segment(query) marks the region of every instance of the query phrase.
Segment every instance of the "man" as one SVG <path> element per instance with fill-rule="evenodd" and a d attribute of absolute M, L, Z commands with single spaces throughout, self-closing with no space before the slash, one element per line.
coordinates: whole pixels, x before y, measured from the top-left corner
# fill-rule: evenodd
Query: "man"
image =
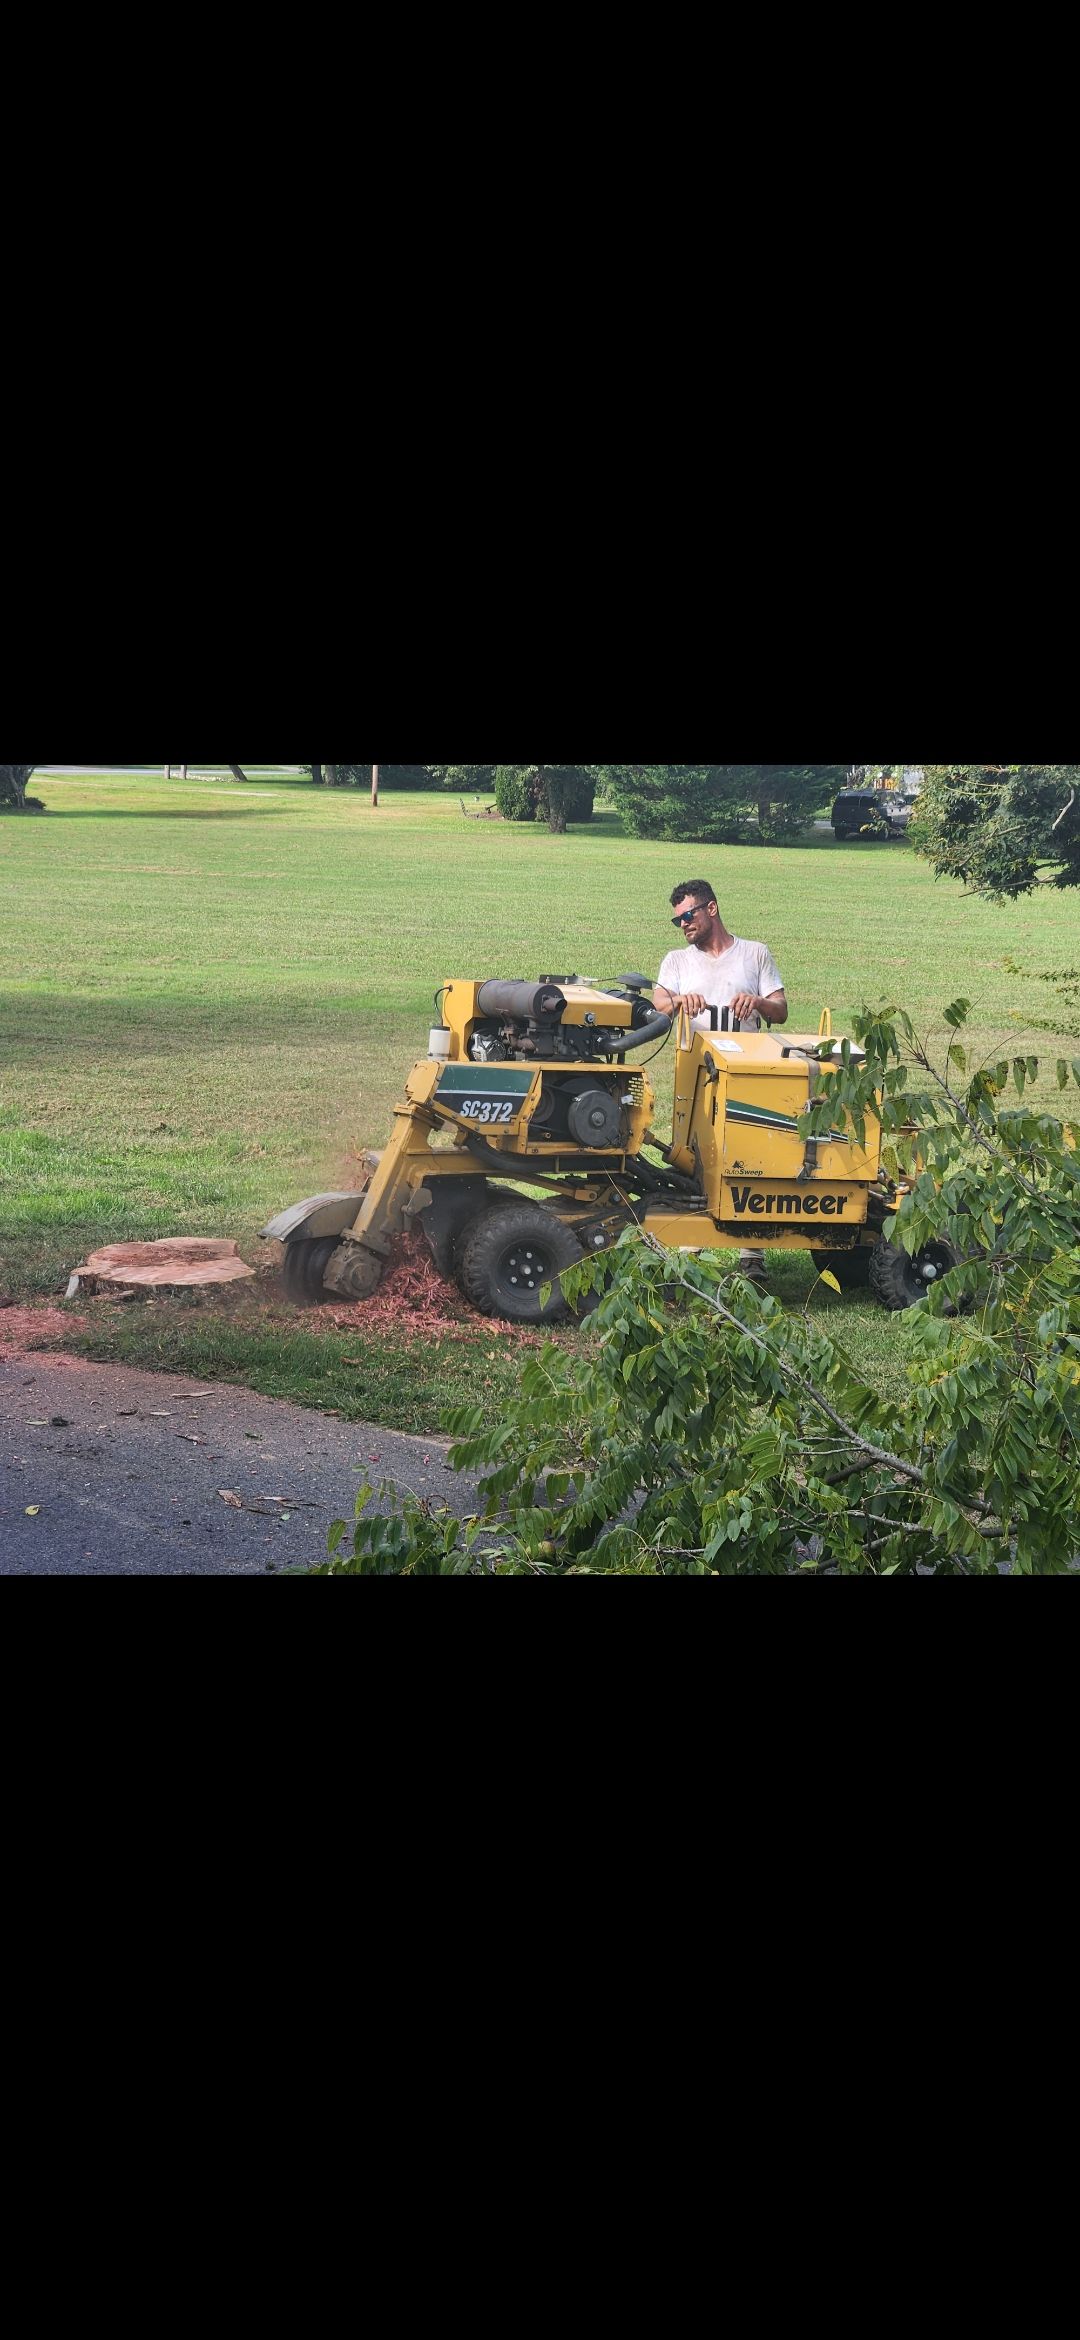
<path fill-rule="evenodd" d="M 766 945 L 732 936 L 720 918 L 711 886 L 700 880 L 677 885 L 672 892 L 673 921 L 686 945 L 668 952 L 653 990 L 656 1007 L 674 1015 L 683 1004 L 700 1029 L 711 1028 L 710 1008 L 729 1006 L 734 1020 L 746 1031 L 785 1023 L 789 1013 L 782 977 Z M 765 1252 L 759 1248 L 744 1248 L 740 1255 L 740 1270 L 758 1284 L 765 1281 Z"/>
<path fill-rule="evenodd" d="M 674 949 L 665 956 L 654 992 L 657 1007 L 674 1014 L 682 1002 L 703 1030 L 709 1026 L 709 1008 L 730 1006 L 734 1020 L 749 1031 L 786 1022 L 789 1010 L 780 973 L 766 945 L 733 936 L 722 923 L 712 891 L 705 881 L 691 881 L 675 887 L 670 898 L 675 912 L 672 922 L 685 940 L 686 947 Z"/>

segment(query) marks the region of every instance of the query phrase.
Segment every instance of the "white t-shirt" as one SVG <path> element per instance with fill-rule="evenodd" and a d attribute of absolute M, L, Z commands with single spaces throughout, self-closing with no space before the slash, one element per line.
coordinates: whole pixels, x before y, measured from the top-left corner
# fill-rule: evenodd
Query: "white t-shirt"
<path fill-rule="evenodd" d="M 783 980 L 769 949 L 760 942 L 734 937 L 729 948 L 718 957 L 691 946 L 673 950 L 666 955 L 657 980 L 668 992 L 681 995 L 699 993 L 718 1008 L 728 1005 L 742 991 L 764 998 L 784 988 Z M 706 1014 L 694 1018 L 695 1029 L 711 1029 L 711 1018 Z M 763 1021 L 757 1015 L 744 1028 L 761 1030 Z"/>

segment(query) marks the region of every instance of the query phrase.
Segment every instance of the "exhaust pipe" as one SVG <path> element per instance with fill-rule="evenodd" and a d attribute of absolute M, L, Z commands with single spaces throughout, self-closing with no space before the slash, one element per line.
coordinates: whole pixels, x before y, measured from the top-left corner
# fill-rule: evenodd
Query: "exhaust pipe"
<path fill-rule="evenodd" d="M 566 1005 L 564 992 L 556 984 L 500 980 L 496 979 L 482 983 L 477 993 L 477 1011 L 485 1017 L 506 1017 L 522 1020 L 550 1020 L 562 1015 Z"/>

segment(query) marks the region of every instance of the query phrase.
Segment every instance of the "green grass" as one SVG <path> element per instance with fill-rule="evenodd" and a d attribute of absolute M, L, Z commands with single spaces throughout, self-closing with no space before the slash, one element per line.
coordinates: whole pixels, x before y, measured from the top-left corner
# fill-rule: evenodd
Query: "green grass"
<path fill-rule="evenodd" d="M 304 1315 L 244 1299 L 222 1310 L 219 1300 L 197 1305 L 161 1301 L 120 1309 L 107 1300 L 81 1304 L 90 1327 L 71 1344 L 92 1358 L 143 1368 L 239 1382 L 269 1396 L 283 1398 L 352 1420 L 376 1422 L 421 1435 L 436 1433 L 449 1406 L 481 1404 L 487 1422 L 494 1426 L 515 1389 L 525 1353 L 517 1343 L 480 1328 L 466 1339 L 424 1337 L 422 1343 L 381 1329 L 377 1340 L 336 1330 L 317 1310 Z"/>
<path fill-rule="evenodd" d="M 729 928 L 770 942 L 786 981 L 794 1027 L 814 1026 L 826 1001 L 840 1029 L 853 1004 L 893 997 L 926 1026 L 957 993 L 974 1002 L 967 1052 L 1076 1054 L 1077 1010 L 1045 976 L 1080 959 L 1077 899 L 1054 891 L 1001 909 L 935 881 L 907 844 L 837 846 L 828 833 L 794 849 L 649 845 L 628 840 L 611 813 L 561 839 L 534 827 L 464 822 L 456 795 L 386 794 L 375 814 L 363 792 L 318 790 L 285 767 L 248 767 L 252 786 L 119 775 L 34 779 L 48 817 L 0 820 L 0 1286 L 14 1299 L 56 1294 L 85 1252 L 106 1241 L 200 1232 L 230 1235 L 258 1263 L 257 1230 L 275 1210 L 309 1192 L 351 1182 L 356 1153 L 383 1142 L 407 1066 L 424 1051 L 435 989 L 448 976 L 576 971 L 604 982 L 636 967 L 653 977 L 673 937 L 667 898 L 674 883 L 701 873 L 713 883 Z M 304 1336 L 277 1329 L 256 1366 L 240 1316 L 211 1336 L 202 1311 L 176 1311 L 169 1362 L 202 1371 L 188 1341 L 210 1341 L 218 1370 L 291 1373 Z M 819 1293 L 864 1370 L 902 1387 L 903 1326 L 858 1303 Z M 454 1397 L 494 1380 L 483 1337 L 454 1344 Z M 167 1312 L 157 1308 L 96 1335 L 131 1354 L 162 1339 Z M 386 1366 L 370 1401 L 418 1427 L 410 1377 Z M 776 1288 L 798 1303 L 813 1271 L 794 1258 L 776 1266 Z M 662 1127 L 670 1098 L 672 1050 L 651 1066 Z M 434 1405 L 446 1385 L 433 1357 L 424 1361 Z M 319 1377 L 298 1367 L 291 1394 Z"/>

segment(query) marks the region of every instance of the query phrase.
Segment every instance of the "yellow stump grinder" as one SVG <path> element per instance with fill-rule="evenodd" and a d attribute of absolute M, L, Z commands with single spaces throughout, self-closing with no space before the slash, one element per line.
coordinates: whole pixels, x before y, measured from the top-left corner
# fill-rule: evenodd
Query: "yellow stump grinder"
<path fill-rule="evenodd" d="M 679 1016 L 672 1137 L 666 1145 L 653 1132 L 654 1089 L 633 1053 L 666 1038 L 672 1021 L 647 998 L 647 978 L 628 974 L 610 991 L 570 978 L 447 982 L 428 1056 L 412 1066 L 385 1151 L 366 1156 L 363 1189 L 309 1198 L 274 1218 L 263 1234 L 285 1244 L 285 1288 L 296 1303 L 370 1297 L 380 1282 L 397 1233 L 422 1226 L 440 1272 L 455 1276 L 469 1303 L 483 1314 L 526 1324 L 567 1314 L 559 1273 L 636 1225 L 673 1250 L 802 1250 L 843 1285 L 865 1283 L 889 1310 L 910 1306 L 958 1256 L 942 1241 L 911 1257 L 882 1233 L 905 1188 L 881 1175 L 879 1124 L 868 1117 L 863 1145 L 849 1126 L 804 1140 L 797 1123 L 831 1075 L 821 1036 L 741 1031 L 726 1010 L 711 1010 L 714 1029 L 701 1031 Z"/>

